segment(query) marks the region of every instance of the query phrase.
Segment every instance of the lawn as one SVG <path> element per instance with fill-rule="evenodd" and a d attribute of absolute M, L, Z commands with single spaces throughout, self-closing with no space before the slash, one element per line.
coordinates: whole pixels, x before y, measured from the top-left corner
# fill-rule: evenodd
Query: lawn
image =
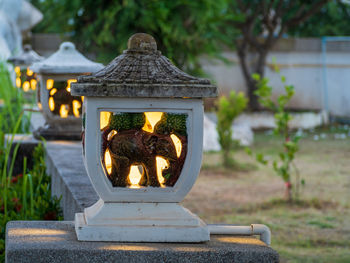
<path fill-rule="evenodd" d="M 296 158 L 296 164 L 300 171 L 301 176 L 306 182 L 302 188 L 300 201 L 290 205 L 284 201 L 284 184 L 281 178 L 275 175 L 271 166 L 264 166 L 257 163 L 241 149 L 235 153 L 235 158 L 246 168 L 241 171 L 228 171 L 219 167 L 220 155 L 216 153 L 206 153 L 203 157 L 203 165 L 199 178 L 190 193 L 184 201 L 184 205 L 196 213 L 208 223 L 226 223 L 246 225 L 252 223 L 260 223 L 268 225 L 272 232 L 272 247 L 279 252 L 282 262 L 350 262 L 350 137 L 349 127 L 339 126 L 310 132 L 303 137 L 300 142 L 300 150 Z M 261 152 L 271 159 L 278 152 L 279 140 L 265 132 L 255 134 L 255 141 L 252 151 Z"/>

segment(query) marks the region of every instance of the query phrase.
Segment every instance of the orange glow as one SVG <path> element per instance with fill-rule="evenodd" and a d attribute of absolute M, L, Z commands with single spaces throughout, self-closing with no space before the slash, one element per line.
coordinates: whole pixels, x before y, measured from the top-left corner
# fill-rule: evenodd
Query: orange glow
<path fill-rule="evenodd" d="M 18 76 L 16 79 L 16 87 L 20 88 L 21 86 L 21 80 Z"/>
<path fill-rule="evenodd" d="M 30 88 L 30 84 L 29 81 L 25 81 L 23 84 L 23 88 L 22 86 L 23 90 L 23 91 L 28 92 Z"/>
<path fill-rule="evenodd" d="M 67 80 L 67 82 L 68 84 L 66 89 L 69 93 L 71 89 L 70 90 L 71 83 L 76 82 L 78 81 L 75 79 L 71 79 Z"/>
<path fill-rule="evenodd" d="M 37 104 L 40 111 L 41 109 L 42 111 L 42 105 L 39 101 Z"/>
<path fill-rule="evenodd" d="M 150 132 L 152 133 L 154 130 L 154 128 L 157 123 L 161 118 L 163 114 L 163 112 L 145 112 L 146 120 L 146 122 L 142 129 L 145 131 Z"/>
<path fill-rule="evenodd" d="M 81 103 L 79 101 L 75 100 L 74 99 L 72 103 L 73 107 L 73 114 L 75 117 L 79 117 L 80 115 L 79 109 L 81 108 Z"/>
<path fill-rule="evenodd" d="M 58 91 L 56 90 L 58 89 L 54 88 L 50 91 L 50 95 L 52 96 Z"/>
<path fill-rule="evenodd" d="M 108 174 L 111 174 L 112 170 L 112 162 L 110 153 L 108 149 L 107 149 L 105 153 L 104 160 L 105 162 L 105 166 Z"/>
<path fill-rule="evenodd" d="M 109 120 L 111 113 L 109 112 L 102 112 L 104 111 L 100 112 L 100 128 L 101 130 L 107 126 L 109 122 Z"/>
<path fill-rule="evenodd" d="M 47 89 L 49 90 L 53 87 L 54 83 L 54 80 L 52 79 L 48 79 L 46 83 Z"/>
<path fill-rule="evenodd" d="M 54 111 L 55 107 L 54 99 L 51 97 L 50 97 L 48 102 L 49 106 L 49 109 L 52 111 Z"/>
<path fill-rule="evenodd" d="M 117 131 L 115 130 L 113 130 L 108 134 L 107 139 L 109 142 L 113 137 L 113 136 L 117 134 Z"/>
<path fill-rule="evenodd" d="M 140 182 L 142 175 L 138 166 L 139 165 L 132 165 L 130 169 L 129 178 L 130 181 L 132 185 L 131 184 L 130 188 L 140 188 L 139 182 Z"/>
<path fill-rule="evenodd" d="M 19 66 L 16 66 L 14 69 L 17 77 L 21 76 L 21 71 Z"/>
<path fill-rule="evenodd" d="M 167 160 L 160 156 L 158 156 L 156 157 L 157 177 L 160 184 L 163 184 L 165 181 L 164 177 L 162 175 L 162 171 L 165 169 L 169 168 L 169 164 Z"/>
<path fill-rule="evenodd" d="M 36 90 L 37 82 L 37 80 L 35 79 L 31 79 L 30 81 L 30 85 L 32 90 Z"/>
<path fill-rule="evenodd" d="M 27 76 L 32 76 L 34 74 L 33 71 L 31 71 L 28 67 L 27 69 L 27 73 L 26 71 Z"/>
<path fill-rule="evenodd" d="M 84 101 L 84 96 L 81 96 L 81 99 L 83 103 Z"/>
<path fill-rule="evenodd" d="M 60 110 L 60 117 L 63 118 L 67 118 L 68 116 L 68 105 L 61 105 Z"/>
<path fill-rule="evenodd" d="M 181 141 L 175 134 L 171 134 L 170 136 L 174 144 L 176 151 L 178 159 L 179 158 L 181 154 L 182 149 L 182 145 Z"/>

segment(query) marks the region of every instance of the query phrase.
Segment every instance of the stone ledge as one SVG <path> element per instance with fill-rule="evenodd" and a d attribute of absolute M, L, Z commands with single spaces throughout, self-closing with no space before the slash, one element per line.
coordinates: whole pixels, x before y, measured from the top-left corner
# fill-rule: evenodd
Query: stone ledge
<path fill-rule="evenodd" d="M 51 142 L 47 142 L 45 151 L 46 151 L 45 161 L 46 163 L 47 172 L 51 177 L 51 184 L 52 195 L 59 197 L 62 196 L 61 203 L 65 220 L 74 220 L 75 213 L 82 212 L 84 208 L 88 207 L 96 203 L 99 198 L 93 187 L 84 167 L 83 160 L 81 142 L 59 141 L 53 141 Z"/>
<path fill-rule="evenodd" d="M 244 237 L 225 235 L 215 235 L 211 236 L 211 241 L 197 244 L 169 243 L 133 243 L 99 242 L 81 242 L 77 241 L 73 222 L 67 221 L 56 222 L 54 221 L 12 221 L 7 224 L 6 235 L 6 263 L 23 262 L 36 262 L 41 263 L 48 262 L 53 263 L 72 262 L 76 263 L 83 262 L 136 262 L 140 263 L 145 262 L 251 262 L 279 262 L 279 257 L 276 251 L 269 247 L 259 240 L 251 237 Z"/>

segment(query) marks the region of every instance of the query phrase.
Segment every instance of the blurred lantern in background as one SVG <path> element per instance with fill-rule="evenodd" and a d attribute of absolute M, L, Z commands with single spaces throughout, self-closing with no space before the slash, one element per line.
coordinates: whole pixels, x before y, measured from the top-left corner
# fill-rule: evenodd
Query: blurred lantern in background
<path fill-rule="evenodd" d="M 38 62 L 43 60 L 45 58 L 33 51 L 31 45 L 26 44 L 23 48 L 23 51 L 19 55 L 10 57 L 7 62 L 13 63 L 16 76 L 15 84 L 17 88 L 21 88 L 25 92 L 35 91 L 37 88 L 37 82 L 38 82 L 36 74 L 29 68 L 33 63 Z"/>
<path fill-rule="evenodd" d="M 40 107 L 46 122 L 45 127 L 41 127 L 36 131 L 34 131 L 34 136 L 37 138 L 43 137 L 48 140 L 53 139 L 79 140 L 81 136 L 81 130 L 82 120 L 81 116 L 83 100 L 85 98 L 78 96 L 72 96 L 70 92 L 71 83 L 76 82 L 77 76 L 95 72 L 103 68 L 102 64 L 93 62 L 89 60 L 76 50 L 74 44 L 69 42 L 65 42 L 60 45 L 59 50 L 46 59 L 32 65 L 30 68 L 34 73 L 38 74 L 40 85 L 40 91 L 38 94 L 39 109 Z"/>

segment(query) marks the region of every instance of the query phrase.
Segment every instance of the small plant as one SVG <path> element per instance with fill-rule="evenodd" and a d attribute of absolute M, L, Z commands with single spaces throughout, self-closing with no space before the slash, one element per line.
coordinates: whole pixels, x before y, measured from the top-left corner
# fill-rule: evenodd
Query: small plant
<path fill-rule="evenodd" d="M 294 194 L 295 198 L 299 199 L 299 185 L 305 181 L 299 179 L 299 172 L 294 163 L 295 155 L 298 150 L 298 144 L 300 137 L 290 132 L 289 127 L 289 123 L 292 118 L 291 114 L 286 111 L 286 104 L 290 101 L 294 94 L 294 86 L 286 84 L 286 80 L 284 76 L 281 76 L 281 81 L 284 86 L 285 94 L 279 95 L 275 103 L 272 99 L 272 87 L 268 85 L 269 80 L 266 78 L 261 78 L 257 73 L 252 76 L 259 86 L 255 93 L 259 98 L 259 103 L 274 112 L 274 116 L 276 127 L 273 134 L 282 136 L 283 139 L 282 144 L 284 149 L 279 152 L 278 159 L 273 161 L 273 170 L 284 180 L 286 188 L 286 197 L 288 201 L 293 201 L 292 168 L 293 166 L 296 176 L 296 182 Z M 256 156 L 258 161 L 264 164 L 268 164 L 261 153 Z M 279 69 L 275 68 L 276 72 L 279 73 Z"/>
<path fill-rule="evenodd" d="M 232 138 L 232 124 L 234 120 L 246 107 L 248 100 L 242 92 L 236 93 L 235 91 L 231 91 L 228 98 L 224 96 L 219 97 L 218 105 L 217 118 L 218 120 L 217 125 L 217 129 L 219 138 L 219 142 L 221 146 L 222 152 L 223 163 L 224 167 L 229 168 L 235 166 L 235 162 L 232 156 L 232 150 L 236 142 Z"/>

